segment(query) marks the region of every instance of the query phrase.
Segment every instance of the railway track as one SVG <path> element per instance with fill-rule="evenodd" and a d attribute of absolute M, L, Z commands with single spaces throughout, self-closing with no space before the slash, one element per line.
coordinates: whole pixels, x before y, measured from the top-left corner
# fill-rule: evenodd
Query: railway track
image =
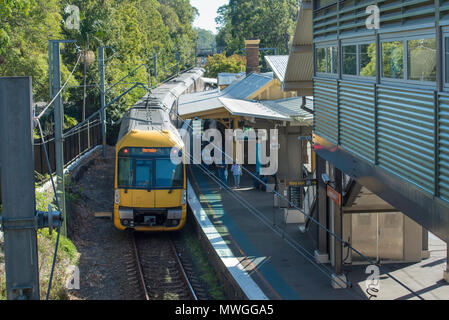
<path fill-rule="evenodd" d="M 133 256 L 133 266 L 129 262 L 128 271 L 128 276 L 129 280 L 140 293 L 141 298 L 145 300 L 196 300 L 206 298 L 197 279 L 193 276 L 192 282 L 188 279 L 193 272 L 193 268 L 187 263 L 181 259 L 176 245 L 169 234 L 147 234 L 134 232 L 131 236 Z M 195 288 L 199 288 L 198 292 L 200 296 L 197 295 Z"/>

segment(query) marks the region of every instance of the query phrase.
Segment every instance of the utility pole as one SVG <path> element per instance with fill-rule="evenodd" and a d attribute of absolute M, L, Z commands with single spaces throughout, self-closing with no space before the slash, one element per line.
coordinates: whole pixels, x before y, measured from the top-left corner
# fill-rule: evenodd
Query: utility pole
<path fill-rule="evenodd" d="M 89 50 L 89 35 L 87 34 L 86 48 L 83 53 L 84 57 L 84 66 L 83 64 L 84 70 L 84 77 L 83 96 L 83 102 L 82 117 L 82 121 L 84 121 L 86 117 L 86 85 L 87 63 L 87 57 Z"/>
<path fill-rule="evenodd" d="M 34 161 L 32 123 L 32 82 L 31 77 L 7 77 L 0 79 L 0 160 L 3 169 L 1 178 L 3 209 L 1 220 L 4 235 L 7 299 L 12 300 L 24 300 L 28 299 L 39 300 L 39 286 L 37 240 L 37 232 L 35 226 L 35 204 Z"/>
<path fill-rule="evenodd" d="M 327 217 L 328 213 L 328 201 L 326 191 L 326 183 L 323 182 L 321 178 L 323 173 L 326 173 L 326 161 L 322 158 L 317 155 L 316 166 L 317 190 L 318 219 L 319 223 L 325 226 L 328 226 L 328 219 Z M 318 250 L 314 251 L 315 259 L 318 263 L 325 263 L 329 262 L 328 247 L 328 238 L 327 231 L 322 228 L 318 228 Z"/>
<path fill-rule="evenodd" d="M 57 179 L 57 194 L 59 201 L 60 207 L 63 217 L 63 221 L 61 233 L 65 236 L 67 236 L 66 211 L 65 200 L 64 159 L 64 140 L 63 135 L 64 117 L 64 113 L 62 99 L 62 93 L 60 93 L 54 102 L 54 115 L 55 129 L 54 127 L 55 143 L 56 171 Z M 75 42 L 71 40 L 50 40 L 52 48 L 52 89 L 53 97 L 58 94 L 61 88 L 60 61 L 60 43 Z"/>
<path fill-rule="evenodd" d="M 180 56 L 179 52 L 176 52 L 177 69 L 177 76 L 179 76 L 179 68 Z"/>
<path fill-rule="evenodd" d="M 156 84 L 158 83 L 157 76 L 158 78 L 157 67 L 157 54 L 155 51 L 153 54 L 153 58 L 154 72 L 154 76 L 156 80 Z"/>
<path fill-rule="evenodd" d="M 106 112 L 105 107 L 106 103 L 105 90 L 105 76 L 104 51 L 105 47 L 101 46 L 100 46 L 98 50 L 99 50 L 99 65 L 100 87 L 100 94 L 101 110 L 100 117 L 101 121 L 102 133 L 103 158 L 106 158 Z"/>

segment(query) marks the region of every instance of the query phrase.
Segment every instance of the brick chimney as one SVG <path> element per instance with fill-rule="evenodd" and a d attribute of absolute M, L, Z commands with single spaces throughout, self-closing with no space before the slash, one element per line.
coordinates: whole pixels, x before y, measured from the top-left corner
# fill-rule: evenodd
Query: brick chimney
<path fill-rule="evenodd" d="M 260 73 L 259 60 L 259 48 L 260 40 L 258 39 L 247 39 L 249 40 L 245 40 L 246 50 L 247 62 L 246 73 L 247 75 L 253 72 Z"/>

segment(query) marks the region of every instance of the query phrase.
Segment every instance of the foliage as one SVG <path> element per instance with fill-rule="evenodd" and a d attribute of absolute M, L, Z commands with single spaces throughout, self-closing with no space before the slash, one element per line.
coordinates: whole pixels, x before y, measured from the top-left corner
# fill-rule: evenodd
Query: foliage
<path fill-rule="evenodd" d="M 88 86 L 86 92 L 86 117 L 98 110 L 100 105 L 98 85 L 99 84 L 98 59 L 97 53 L 100 46 L 106 46 L 106 83 L 107 87 L 114 84 L 139 65 L 146 64 L 149 68 L 143 68 L 109 91 L 106 100 L 109 102 L 137 82 L 148 85 L 150 76 L 149 71 L 153 69 L 153 52 L 157 53 L 158 80 L 152 77 L 153 83 L 175 73 L 167 68 L 176 64 L 175 52 L 179 49 L 181 61 L 181 69 L 192 64 L 197 36 L 191 25 L 197 13 L 188 0 L 25 0 L 0 0 L 0 76 L 33 76 L 33 101 L 49 101 L 48 62 L 48 39 L 73 39 L 81 49 L 92 51 L 95 55 L 95 61 L 86 67 L 86 72 L 84 76 L 84 65 L 81 61 L 63 94 L 65 113 L 79 122 L 82 114 L 84 77 Z M 124 112 L 147 92 L 143 89 L 136 89 L 125 96 L 109 110 L 107 116 L 108 128 L 121 117 Z M 63 84 L 73 69 L 78 58 L 74 44 L 63 44 L 61 48 L 61 80 Z M 71 30 L 64 24 L 70 13 L 64 12 L 68 4 L 78 6 L 80 10 L 80 30 Z M 43 119 L 51 123 L 52 115 Z M 75 123 L 73 120 L 66 128 Z"/>
<path fill-rule="evenodd" d="M 187 250 L 191 257 L 195 268 L 200 276 L 201 281 L 207 285 L 208 292 L 213 300 L 222 300 L 226 299 L 224 292 L 224 289 L 218 278 L 205 253 L 192 227 L 191 228 L 192 224 L 188 224 L 181 232 L 182 240 L 185 245 Z"/>
<path fill-rule="evenodd" d="M 225 47 L 229 53 L 238 53 L 245 47 L 244 40 L 251 38 L 257 38 L 261 40 L 261 47 L 270 48 L 277 48 L 279 54 L 286 54 L 288 51 L 288 45 L 292 38 L 298 13 L 297 0 L 230 0 L 228 4 L 223 6 L 218 9 L 216 21 L 219 26 L 219 32 L 217 36 L 217 47 Z"/>
<path fill-rule="evenodd" d="M 65 285 L 68 276 L 66 272 L 67 268 L 71 265 L 77 265 L 78 263 L 79 254 L 74 244 L 67 238 L 61 235 L 60 237 L 58 250 L 57 261 L 55 268 L 50 295 L 50 300 L 65 300 L 69 298 L 68 294 L 68 290 Z M 50 236 L 48 229 L 43 229 L 38 231 L 38 262 L 39 260 L 40 291 L 41 299 L 43 299 L 47 292 L 53 258 L 57 235 L 57 232 L 53 232 Z"/>
<path fill-rule="evenodd" d="M 207 58 L 206 64 L 204 67 L 206 71 L 205 74 L 206 77 L 217 78 L 219 73 L 225 72 L 228 73 L 237 73 L 245 70 L 246 62 L 246 58 L 235 54 L 231 56 L 227 57 L 225 53 L 220 54 L 216 54 Z"/>
<path fill-rule="evenodd" d="M 61 235 L 60 237 L 57 258 L 50 296 L 50 300 L 55 300 L 68 299 L 68 291 L 65 285 L 67 278 L 67 268 L 71 265 L 78 265 L 79 254 L 74 244 L 67 238 Z M 57 233 L 53 232 L 50 236 L 48 228 L 37 231 L 38 243 L 39 280 L 41 300 L 44 298 L 47 292 L 49 280 L 53 259 L 54 251 L 56 243 Z M 52 203 L 53 194 L 50 192 L 47 193 L 39 191 L 36 184 L 36 210 L 43 211 L 48 211 L 48 205 Z M 6 287 L 4 273 L 4 258 L 2 250 L 2 242 L 0 238 L 0 300 L 6 299 Z"/>
<path fill-rule="evenodd" d="M 216 48 L 216 41 L 215 36 L 211 31 L 200 28 L 195 28 L 195 30 L 198 34 L 198 36 L 196 44 L 198 50 L 208 50 Z"/>
<path fill-rule="evenodd" d="M 70 265 L 77 265 L 79 254 L 74 244 L 67 238 L 62 235 L 61 234 L 59 242 L 57 259 L 50 297 L 53 300 L 68 299 L 68 292 L 65 286 L 65 282 L 67 277 L 66 270 Z M 57 236 L 57 232 L 55 230 L 50 236 L 48 228 L 40 229 L 37 234 L 38 238 L 38 253 L 40 284 L 40 290 L 41 298 L 45 297 L 47 291 Z M 38 191 L 37 185 L 36 188 L 36 209 L 42 211 L 48 211 L 48 205 L 52 203 L 53 199 L 53 192 L 44 192 Z"/>

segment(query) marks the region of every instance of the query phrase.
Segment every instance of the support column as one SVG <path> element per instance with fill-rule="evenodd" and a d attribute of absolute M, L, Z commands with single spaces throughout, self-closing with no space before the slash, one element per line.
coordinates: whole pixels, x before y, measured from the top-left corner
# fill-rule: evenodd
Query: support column
<path fill-rule="evenodd" d="M 2 227 L 4 231 L 4 243 L 7 297 L 10 300 L 39 299 L 39 283 L 37 245 L 37 238 L 35 222 L 35 198 L 34 161 L 32 125 L 32 82 L 31 77 L 6 77 L 0 79 L 0 160 L 3 169 L 1 178 L 3 207 L 2 216 Z"/>
<path fill-rule="evenodd" d="M 338 275 L 342 274 L 342 245 L 341 241 L 334 237 L 333 239 L 334 243 L 335 255 L 335 273 Z M 342 231 L 342 206 L 337 204 L 333 207 L 335 208 L 334 213 L 334 232 L 339 238 L 343 238 Z M 335 189 L 338 193 L 342 194 L 342 173 L 339 169 L 335 167 L 334 171 L 335 175 Z"/>
<path fill-rule="evenodd" d="M 428 230 L 423 227 L 422 228 L 422 259 L 427 259 L 430 257 L 430 253 L 428 245 Z"/>
<path fill-rule="evenodd" d="M 234 161 L 237 161 L 237 144 L 235 138 L 233 140 L 233 157 Z M 232 120 L 232 129 L 234 130 L 239 129 L 238 123 L 239 125 L 239 119 L 238 117 L 234 117 Z"/>
<path fill-rule="evenodd" d="M 101 121 L 102 135 L 102 152 L 103 158 L 106 158 L 106 111 L 104 108 L 106 104 L 105 101 L 105 81 L 104 58 L 104 47 L 100 46 L 98 50 L 99 50 L 99 65 L 100 87 L 100 96 L 101 110 L 102 110 L 100 114 Z"/>
<path fill-rule="evenodd" d="M 334 289 L 342 289 L 347 287 L 346 281 L 346 277 L 342 271 L 342 264 L 343 244 L 340 240 L 333 236 L 334 246 L 334 263 L 335 273 L 332 277 L 332 285 Z M 339 204 L 334 203 L 333 207 L 334 221 L 334 232 L 341 240 L 343 237 L 343 210 L 341 200 Z M 335 191 L 341 195 L 342 194 L 343 180 L 343 173 L 339 169 L 335 167 L 334 171 Z"/>
<path fill-rule="evenodd" d="M 327 227 L 328 225 L 327 216 L 328 208 L 328 204 L 326 192 L 326 185 L 322 179 L 322 174 L 326 172 L 326 161 L 322 158 L 317 155 L 316 158 L 316 167 L 317 189 L 317 201 L 318 219 L 319 223 Z M 319 263 L 329 263 L 328 240 L 328 236 L 326 230 L 318 226 L 318 248 L 315 252 L 315 260 Z"/>
<path fill-rule="evenodd" d="M 65 192 L 64 169 L 64 140 L 63 135 L 64 117 L 64 113 L 62 99 L 62 93 L 54 100 L 54 111 L 55 133 L 55 150 L 56 164 L 57 186 L 57 192 L 60 209 L 63 215 L 64 220 L 63 221 L 61 232 L 64 236 L 67 236 L 67 225 L 65 201 Z M 53 94 L 56 95 L 59 91 L 61 86 L 60 63 L 60 44 L 57 40 L 51 43 L 53 48 L 52 52 L 53 72 Z"/>

